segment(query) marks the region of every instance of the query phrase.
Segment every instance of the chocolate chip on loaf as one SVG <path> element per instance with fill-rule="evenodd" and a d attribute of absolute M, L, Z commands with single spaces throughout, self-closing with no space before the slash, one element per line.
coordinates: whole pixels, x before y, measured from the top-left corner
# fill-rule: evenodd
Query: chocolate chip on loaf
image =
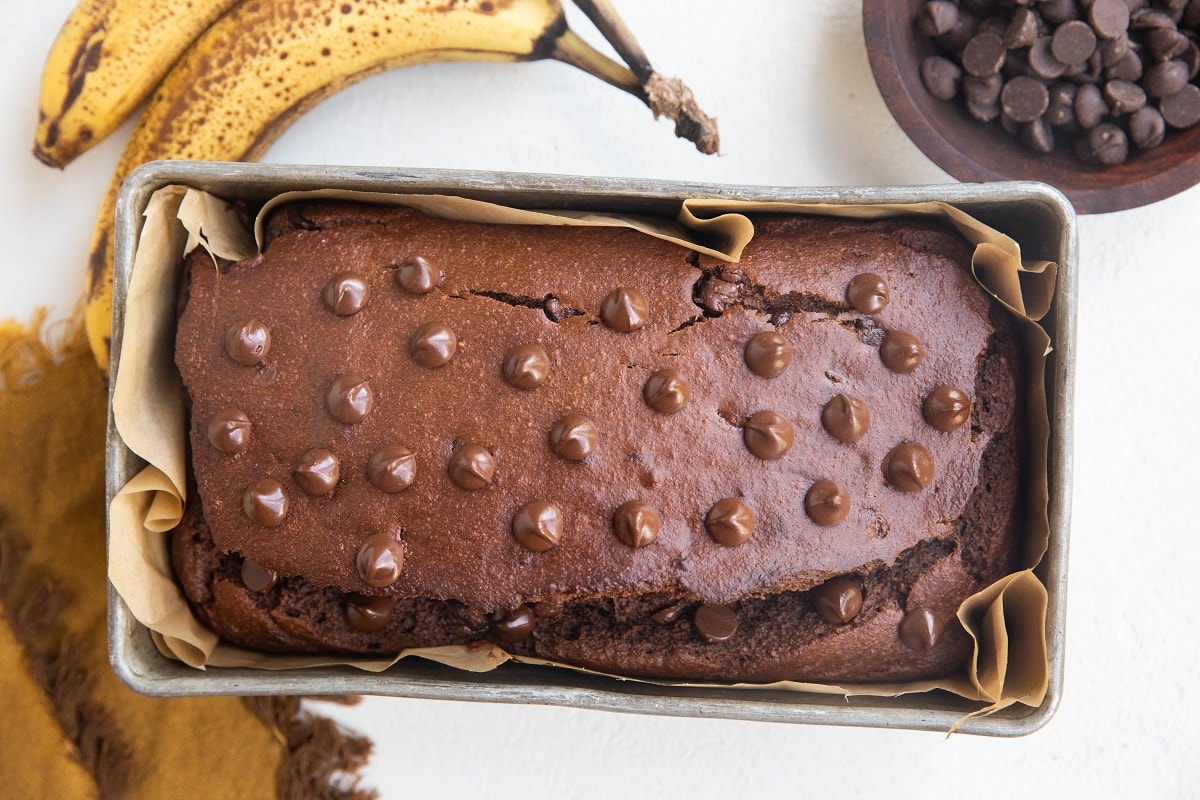
<path fill-rule="evenodd" d="M 667 415 L 679 412 L 687 403 L 691 394 L 690 385 L 676 369 L 664 368 L 654 372 L 646 381 L 643 391 L 643 396 L 647 406 L 659 413 Z"/>
<path fill-rule="evenodd" d="M 623 543 L 632 548 L 640 548 L 651 544 L 658 536 L 662 526 L 661 519 L 653 507 L 643 501 L 633 500 L 622 504 L 614 513 L 612 524 L 614 533 Z"/>
<path fill-rule="evenodd" d="M 744 350 L 744 357 L 747 365 L 753 374 L 766 378 L 773 378 L 782 374 L 790 365 L 793 354 L 793 347 L 784 336 L 776 331 L 765 331 L 756 334 L 749 339 Z"/>
<path fill-rule="evenodd" d="M 293 478 L 307 495 L 318 497 L 325 496 L 334 491 L 340 479 L 340 463 L 334 454 L 321 448 L 313 448 L 303 454 L 292 469 Z"/>
<path fill-rule="evenodd" d="M 396 281 L 402 290 L 410 294 L 419 295 L 427 294 L 440 285 L 444 277 L 440 269 L 433 266 L 424 258 L 420 256 L 407 256 L 399 267 L 396 274 Z"/>
<path fill-rule="evenodd" d="M 512 519 L 511 527 L 512 535 L 523 548 L 534 552 L 544 552 L 558 545 L 563 533 L 563 518 L 558 506 L 541 500 L 527 503 L 519 509 Z"/>
<path fill-rule="evenodd" d="M 226 352 L 234 361 L 245 366 L 255 366 L 262 362 L 268 354 L 271 346 L 271 336 L 269 328 L 258 319 L 251 319 L 243 323 L 236 324 L 228 329 L 225 340 Z"/>
<path fill-rule="evenodd" d="M 547 379 L 550 369 L 549 357 L 540 345 L 532 343 L 523 343 L 509 350 L 504 359 L 502 366 L 502 371 L 505 381 L 512 386 L 521 390 L 530 391 L 540 387 Z"/>
<path fill-rule="evenodd" d="M 724 498 L 714 503 L 705 516 L 705 528 L 713 539 L 719 543 L 728 547 L 734 547 L 744 543 L 752 536 L 756 522 L 753 510 L 740 498 Z"/>

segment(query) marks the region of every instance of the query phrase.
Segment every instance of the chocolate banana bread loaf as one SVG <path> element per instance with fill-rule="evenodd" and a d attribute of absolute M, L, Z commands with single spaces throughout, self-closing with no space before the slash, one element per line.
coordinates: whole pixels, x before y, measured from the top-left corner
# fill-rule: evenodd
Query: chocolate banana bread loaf
<path fill-rule="evenodd" d="M 409 209 L 326 202 L 288 204 L 271 215 L 263 255 L 217 268 L 206 254 L 188 258 L 175 355 L 190 404 L 190 447 L 195 487 L 171 547 L 177 575 L 198 616 L 228 642 L 274 652 L 383 655 L 414 647 L 494 641 L 510 652 L 633 677 L 726 681 L 892 681 L 941 676 L 964 669 L 973 645 L 954 614 L 962 600 L 1015 568 L 1023 429 L 1017 387 L 1020 354 L 1010 322 L 968 273 L 970 246 L 948 227 L 912 218 L 872 222 L 790 215 L 759 215 L 741 262 L 732 265 L 626 229 L 492 225 L 443 220 Z"/>

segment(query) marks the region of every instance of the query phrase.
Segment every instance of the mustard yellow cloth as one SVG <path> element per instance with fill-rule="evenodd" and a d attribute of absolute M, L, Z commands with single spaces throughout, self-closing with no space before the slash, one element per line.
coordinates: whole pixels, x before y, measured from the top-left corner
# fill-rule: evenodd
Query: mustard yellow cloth
<path fill-rule="evenodd" d="M 30 327 L 0 321 L 0 710 L 0 795 L 27 798 L 238 798 L 369 798 L 375 793 L 358 787 L 355 776 L 369 755 L 370 741 L 343 732 L 334 723 L 305 709 L 296 698 L 222 698 L 154 699 L 138 695 L 121 684 L 107 664 L 105 615 L 106 587 L 103 462 L 107 392 L 77 325 L 69 326 L 52 354 L 39 338 L 40 318 Z"/>

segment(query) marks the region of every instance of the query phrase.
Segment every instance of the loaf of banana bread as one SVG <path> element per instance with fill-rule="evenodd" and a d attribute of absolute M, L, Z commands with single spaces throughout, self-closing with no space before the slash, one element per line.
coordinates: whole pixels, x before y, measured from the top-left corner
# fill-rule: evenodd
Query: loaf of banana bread
<path fill-rule="evenodd" d="M 1016 568 L 1023 430 L 1018 384 L 1020 353 L 1010 321 L 968 273 L 971 246 L 948 227 L 911 217 L 872 222 L 777 213 L 752 216 L 756 235 L 734 265 L 628 229 L 480 224 L 444 220 L 407 208 L 313 201 L 285 205 L 271 215 L 261 256 L 216 267 L 206 254 L 188 257 L 175 354 L 189 403 L 193 492 L 171 546 L 176 573 L 198 617 L 229 642 L 267 651 L 380 656 L 411 648 L 494 641 L 509 652 L 630 677 L 716 681 L 891 681 L 937 677 L 964 670 L 973 645 L 954 614 L 962 600 Z"/>

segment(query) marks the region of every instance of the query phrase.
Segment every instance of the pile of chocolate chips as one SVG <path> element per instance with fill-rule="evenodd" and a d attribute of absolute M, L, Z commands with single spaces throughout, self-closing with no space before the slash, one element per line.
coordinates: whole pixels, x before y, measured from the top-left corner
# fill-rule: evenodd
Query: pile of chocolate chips
<path fill-rule="evenodd" d="M 1184 129 L 1200 123 L 1200 88 L 1191 82 L 1200 70 L 1200 0 L 930 0 L 918 11 L 917 30 L 931 38 L 941 54 L 927 57 L 920 66 L 923 83 L 933 96 L 946 102 L 959 97 L 971 116 L 983 122 L 995 121 L 1037 153 L 1050 153 L 1058 144 L 1071 147 L 1085 163 L 1119 165 L 1129 157 L 1131 146 L 1144 150 L 1159 146 L 1169 128 Z"/>

